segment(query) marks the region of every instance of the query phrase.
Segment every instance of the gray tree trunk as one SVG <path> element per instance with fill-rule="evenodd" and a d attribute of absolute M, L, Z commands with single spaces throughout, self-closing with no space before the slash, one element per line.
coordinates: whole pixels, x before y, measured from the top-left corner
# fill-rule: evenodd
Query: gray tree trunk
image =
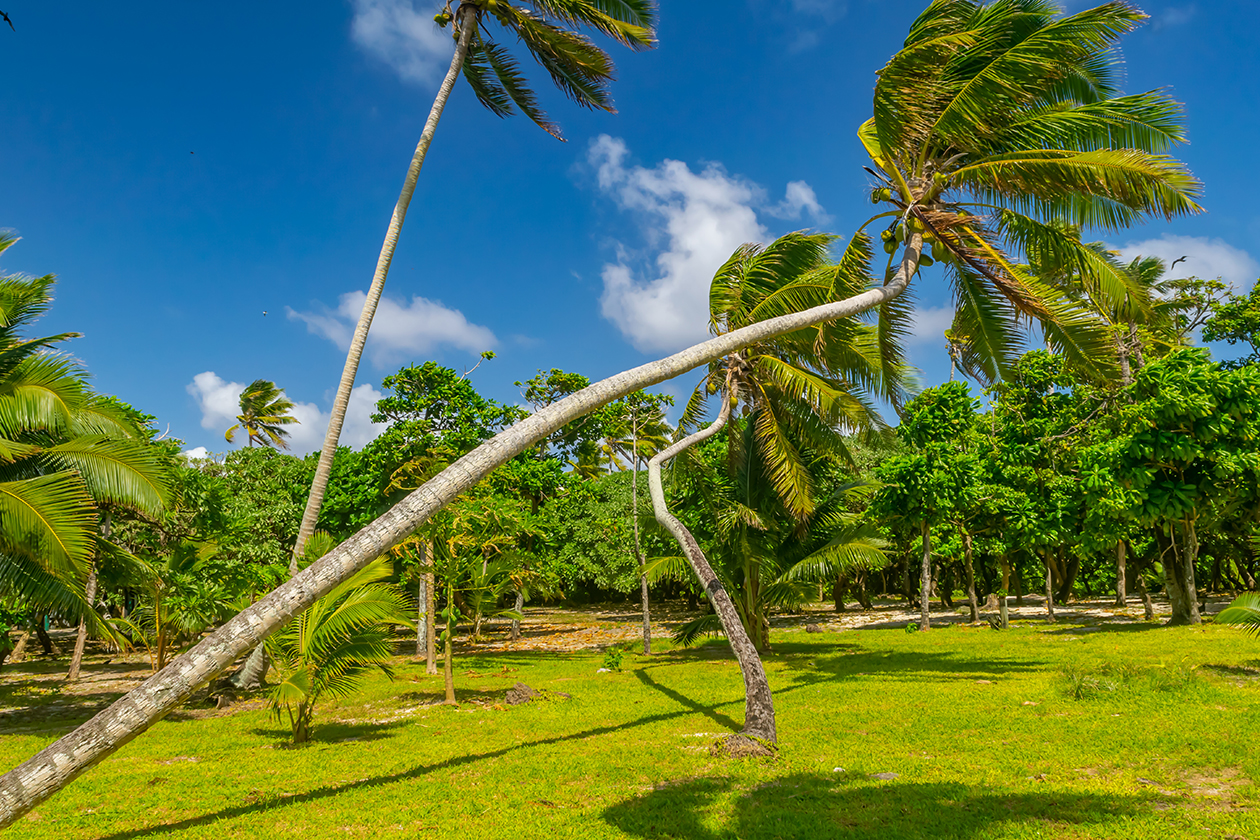
<path fill-rule="evenodd" d="M 979 609 L 976 590 L 972 545 L 972 535 L 963 528 L 962 537 L 964 549 L 964 560 L 966 576 L 967 592 L 970 614 L 970 620 L 973 624 L 979 621 Z"/>
<path fill-rule="evenodd" d="M 632 418 L 632 483 L 631 506 L 635 553 L 640 573 L 643 649 L 644 655 L 651 655 L 651 629 L 648 581 L 644 572 L 645 561 L 642 553 L 640 531 L 637 510 L 637 491 L 638 457 L 637 442 L 638 420 L 637 413 Z"/>
<path fill-rule="evenodd" d="M 1047 617 L 1047 621 L 1052 623 L 1056 621 L 1054 610 L 1054 602 L 1052 565 L 1052 561 L 1047 550 L 1045 557 L 1046 572 L 1045 577 L 1045 586 Z"/>
<path fill-rule="evenodd" d="M 498 467 L 569 422 L 623 396 L 674 377 L 752 344 L 823 322 L 860 314 L 898 297 L 916 271 L 923 242 L 921 234 L 912 233 L 899 269 L 890 282 L 846 299 L 756 323 L 706 341 L 668 357 L 609 377 L 550 405 L 513 425 L 454 462 L 366 527 L 226 623 L 145 682 L 77 728 L 0 777 L 0 828 L 6 827 L 169 713 L 196 690 L 302 610 L 422 526 L 432 515 Z"/>
<path fill-rule="evenodd" d="M 432 571 L 425 575 L 426 587 L 426 601 L 425 624 L 426 648 L 425 654 L 426 660 L 426 675 L 437 675 L 436 654 L 435 623 L 434 615 L 435 599 L 435 575 Z"/>
<path fill-rule="evenodd" d="M 427 575 L 421 572 L 417 577 L 417 603 L 418 607 L 417 628 L 415 655 L 419 658 L 426 657 L 428 645 L 427 639 L 428 617 Z"/>
<path fill-rule="evenodd" d="M 519 589 L 515 591 L 514 606 L 514 610 L 518 615 L 522 614 L 524 603 L 523 594 Z M 510 636 L 512 641 L 520 640 L 520 619 L 513 618 L 511 624 Z"/>
<path fill-rule="evenodd" d="M 290 575 L 296 574 L 299 561 L 306 543 L 313 534 L 325 494 L 346 411 L 364 346 L 376 310 L 420 172 L 446 103 L 461 71 L 472 35 L 477 27 L 477 6 L 468 3 L 458 24 L 460 30 L 459 39 L 448 71 L 438 91 L 407 172 L 405 180 L 391 218 L 360 318 L 355 329 L 332 409 L 330 420 L 290 563 Z"/>
<path fill-rule="evenodd" d="M 1122 608 L 1127 606 L 1126 593 L 1127 584 L 1126 577 L 1126 549 L 1123 540 L 1117 542 L 1116 549 L 1116 598 L 1115 605 Z"/>
<path fill-rule="evenodd" d="M 920 600 L 921 618 L 919 630 L 924 633 L 930 630 L 930 617 L 929 600 L 932 584 L 930 526 L 926 517 L 921 525 L 922 552 L 920 576 Z"/>
<path fill-rule="evenodd" d="M 661 481 L 661 465 L 689 447 L 697 444 L 717 433 L 728 421 L 735 395 L 722 391 L 722 410 L 713 424 L 686 437 L 654 456 L 648 463 L 648 479 L 655 517 L 677 540 L 716 612 L 741 669 L 745 685 L 746 699 L 744 735 L 777 744 L 777 734 L 772 696 L 762 662 L 741 621 L 736 607 L 714 572 L 698 543 L 686 527 L 668 511 Z"/>

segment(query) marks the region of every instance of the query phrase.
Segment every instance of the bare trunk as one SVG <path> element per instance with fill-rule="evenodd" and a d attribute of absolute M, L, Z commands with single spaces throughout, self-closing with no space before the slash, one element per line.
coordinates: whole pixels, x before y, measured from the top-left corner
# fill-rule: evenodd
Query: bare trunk
<path fill-rule="evenodd" d="M 614 375 L 546 407 L 510 427 L 456 461 L 365 528 L 232 619 L 161 671 L 82 725 L 0 777 L 0 828 L 7 826 L 152 725 L 237 658 L 347 578 L 410 535 L 440 509 L 504 463 L 569 422 L 631 392 L 662 382 L 757 342 L 823 322 L 856 315 L 894 299 L 903 292 L 917 268 L 923 237 L 913 233 L 900 269 L 889 284 L 801 312 L 768 319 L 709 340 L 663 359 Z"/>
<path fill-rule="evenodd" d="M 973 624 L 979 621 L 979 609 L 976 592 L 972 545 L 972 535 L 963 528 L 962 535 L 964 550 L 964 560 L 966 576 L 968 602 L 970 610 L 970 620 Z"/>
<path fill-rule="evenodd" d="M 1172 614 L 1169 621 L 1169 625 L 1199 625 L 1201 621 L 1195 577 L 1195 566 L 1198 550 L 1197 532 L 1193 518 L 1187 518 L 1182 524 L 1184 546 L 1178 544 L 1176 525 L 1170 525 L 1169 533 L 1170 550 L 1167 554 L 1164 564 L 1166 584 L 1172 608 Z"/>
<path fill-rule="evenodd" d="M 77 633 L 76 640 L 69 669 L 66 680 L 72 682 L 77 680 L 79 676 L 87 638 L 87 621 L 86 617 L 80 620 Z M 90 610 L 94 607 L 97 585 L 97 574 L 95 562 L 90 568 L 85 590 L 86 602 Z"/>
<path fill-rule="evenodd" d="M 649 595 L 649 588 L 644 569 L 645 562 L 643 557 L 637 509 L 638 441 L 638 418 L 637 413 L 632 418 L 632 481 L 631 510 L 635 552 L 640 574 L 643 650 L 644 655 L 651 655 L 651 629 Z"/>
<path fill-rule="evenodd" d="M 522 614 L 524 602 L 523 594 L 520 590 L 516 590 L 514 602 L 514 610 L 518 615 Z M 516 618 L 512 618 L 510 636 L 514 642 L 520 638 L 520 620 Z"/>
<path fill-rule="evenodd" d="M 649 488 L 657 521 L 673 535 L 682 549 L 717 614 L 741 668 L 746 692 L 745 724 L 743 734 L 777 744 L 777 734 L 772 696 L 761 660 L 740 619 L 739 614 L 730 596 L 717 577 L 695 538 L 683 524 L 667 510 L 660 474 L 661 465 L 689 447 L 697 444 L 717 433 L 728 422 L 734 395 L 722 392 L 722 410 L 713 424 L 677 442 L 649 460 L 648 469 Z"/>
<path fill-rule="evenodd" d="M 922 522 L 921 530 L 922 548 L 922 553 L 920 575 L 920 602 L 921 618 L 919 630 L 924 633 L 930 630 L 930 622 L 929 599 L 932 585 L 930 526 L 926 517 Z"/>
<path fill-rule="evenodd" d="M 365 342 L 385 283 L 397 243 L 420 172 L 446 103 L 461 71 L 471 38 L 477 27 L 477 7 L 469 3 L 459 23 L 460 35 L 450 66 L 437 94 L 412 159 L 401 191 L 392 215 L 359 321 L 354 333 L 333 405 L 329 424 L 290 563 L 290 575 L 297 574 L 298 562 L 306 543 L 313 534 L 325 493 L 351 393 Z"/>
<path fill-rule="evenodd" d="M 12 650 L 9 660 L 9 664 L 15 664 L 21 662 L 24 657 L 32 632 L 29 627 L 22 632 Z"/>
<path fill-rule="evenodd" d="M 426 658 L 428 646 L 427 635 L 429 619 L 428 614 L 429 600 L 427 594 L 427 574 L 420 572 L 417 576 L 417 600 L 418 610 L 415 655 L 419 658 Z"/>
<path fill-rule="evenodd" d="M 426 601 L 425 624 L 426 648 L 425 654 L 426 660 L 426 674 L 433 675 L 437 674 L 435 643 L 435 626 L 434 617 L 435 595 L 435 576 L 433 572 L 429 572 L 424 575 L 426 583 Z M 432 556 L 431 551 L 428 556 Z"/>
<path fill-rule="evenodd" d="M 1126 576 L 1126 548 L 1123 540 L 1117 542 L 1116 549 L 1116 597 L 1115 606 L 1122 608 L 1127 607 L 1126 594 L 1126 589 L 1127 585 Z"/>
<path fill-rule="evenodd" d="M 1054 610 L 1053 571 L 1053 560 L 1048 550 L 1043 553 L 1046 568 L 1045 581 L 1046 608 L 1047 610 L 1047 621 L 1052 623 L 1056 621 Z"/>
<path fill-rule="evenodd" d="M 443 668 L 445 691 L 445 703 L 453 705 L 457 704 L 454 688 L 453 679 L 453 648 L 452 641 L 453 629 L 447 633 L 444 645 L 444 663 Z"/>
<path fill-rule="evenodd" d="M 40 644 L 44 655 L 54 657 L 60 656 L 60 651 L 52 641 L 51 637 L 47 631 L 46 625 L 50 623 L 48 614 L 41 614 L 36 616 L 35 627 L 35 631 L 36 637 Z"/>

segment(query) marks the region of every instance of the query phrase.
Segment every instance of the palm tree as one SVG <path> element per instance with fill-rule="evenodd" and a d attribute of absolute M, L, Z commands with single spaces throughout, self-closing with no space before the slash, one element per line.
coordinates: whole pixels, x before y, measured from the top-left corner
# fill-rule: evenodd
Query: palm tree
<path fill-rule="evenodd" d="M 1123 96 L 1118 90 L 1116 41 L 1146 17 L 1134 5 L 1118 0 L 1064 18 L 1048 0 L 999 0 L 988 5 L 966 0 L 936 0 L 915 21 L 903 48 L 879 73 L 872 116 L 858 132 L 876 168 L 872 201 L 890 208 L 874 218 L 890 220 L 882 236 L 889 254 L 922 235 L 932 246 L 932 259 L 944 263 L 958 308 L 952 331 L 962 342 L 963 369 L 992 381 L 1020 355 L 1020 319 L 1039 320 L 1049 346 L 1083 368 L 1107 367 L 1116 356 L 1109 332 L 1059 281 L 1080 285 L 1097 299 L 1150 311 L 1148 291 L 1120 266 L 1081 241 L 1077 232 L 1083 225 L 1112 232 L 1155 215 L 1167 218 L 1199 212 L 1200 183 L 1167 150 L 1185 139 L 1180 105 L 1160 91 Z M 1059 277 L 1036 276 L 1020 263 L 1053 263 L 1074 269 Z M 884 307 L 890 331 L 902 330 L 909 311 Z"/>
<path fill-rule="evenodd" d="M 655 6 L 653 0 L 449 0 L 435 19 L 440 27 L 454 23 L 455 51 L 448 71 L 440 86 L 409 167 L 390 222 L 363 308 L 351 342 L 294 551 L 299 556 L 318 519 L 360 359 L 423 162 L 456 79 L 461 71 L 480 102 L 494 114 L 505 118 L 518 109 L 551 135 L 562 140 L 558 126 L 542 111 L 516 58 L 502 44 L 492 39 L 488 26 L 493 22 L 520 41 L 565 95 L 582 107 L 615 112 L 608 87 L 616 73 L 609 54 L 571 26 L 587 28 L 636 50 L 654 47 Z"/>
<path fill-rule="evenodd" d="M 1253 634 L 1260 635 L 1260 594 L 1248 593 L 1239 596 L 1224 610 L 1216 617 L 1216 623 L 1236 625 Z"/>
<path fill-rule="evenodd" d="M 876 120 L 862 127 L 861 136 L 903 204 L 888 213 L 918 221 L 901 229 L 900 263 L 883 284 L 803 310 L 780 314 L 597 382 L 524 418 L 468 453 L 418 487 L 391 510 L 296 577 L 276 589 L 107 710 L 0 777 L 0 827 L 7 826 L 162 717 L 190 693 L 323 594 L 424 524 L 433 514 L 497 468 L 566 424 L 619 398 L 735 353 L 745 346 L 835 320 L 881 309 L 880 347 L 892 349 L 908 327 L 908 305 L 900 299 L 922 263 L 926 217 L 932 219 L 936 172 L 911 179 L 917 151 L 933 154 L 932 135 L 947 144 L 978 142 L 991 149 L 1005 133 L 1006 159 L 973 151 L 944 168 L 944 181 L 998 200 L 983 203 L 1026 208 L 1033 232 L 1053 227 L 1044 222 L 1063 216 L 1110 228 L 1151 215 L 1171 216 L 1194 211 L 1198 184 L 1178 162 L 1143 148 L 1159 148 L 1181 139 L 1178 108 L 1163 95 L 1112 96 L 1113 43 L 1141 17 L 1130 5 L 1112 3 L 1100 8 L 1119 23 L 1111 26 L 1089 11 L 1072 17 L 1066 30 L 1047 3 L 1007 2 L 988 7 L 958 0 L 935 2 L 916 22 L 906 46 L 883 71 L 876 87 Z M 982 132 L 925 128 L 925 118 L 947 106 L 946 87 L 966 101 L 962 110 Z M 962 246 L 965 239 L 982 252 L 976 216 L 968 212 L 948 235 L 970 267 L 974 254 Z M 975 270 L 964 271 L 957 291 L 967 310 L 988 306 L 993 297 L 973 295 Z M 1046 49 L 1019 62 L 998 60 L 1034 35 L 1029 26 L 1049 31 L 1035 42 Z M 1000 339 L 971 330 L 966 338 L 983 349 Z M 1076 255 L 1075 244 L 1047 232 L 1044 239 Z M 1047 145 L 1036 138 L 1054 137 L 1063 154 L 1037 154 Z M 654 499 L 663 497 L 649 461 L 649 483 Z M 957 175 L 963 160 L 988 165 Z M 1028 116 L 1021 133 L 1010 130 L 1015 120 Z M 1081 105 L 1065 98 L 1073 90 L 1081 91 Z M 720 417 L 729 415 L 730 400 L 723 400 Z M 702 585 L 721 587 L 710 573 Z M 854 239 L 869 245 L 869 237 L 860 232 Z M 994 321 L 965 316 L 981 326 Z M 344 409 L 348 387 L 337 396 Z M 996 274 L 1008 286 L 1013 275 Z M 965 96 L 969 78 L 978 85 Z M 717 433 L 712 426 L 694 434 Z"/>
<path fill-rule="evenodd" d="M 250 447 L 256 444 L 284 449 L 289 448 L 286 439 L 290 433 L 282 427 L 301 421 L 289 414 L 294 405 L 274 383 L 267 380 L 257 379 L 241 392 L 239 403 L 242 414 L 237 415 L 238 423 L 225 431 L 225 439 L 232 443 L 238 429 L 246 430 Z"/>
<path fill-rule="evenodd" d="M 393 572 L 388 557 L 382 556 L 321 598 L 268 641 L 268 650 L 280 677 L 271 694 L 271 707 L 277 719 L 287 712 L 295 744 L 309 741 L 315 706 L 322 696 L 340 697 L 352 693 L 370 668 L 377 667 L 392 676 L 388 663 L 393 654 L 392 626 L 409 626 L 409 604 L 401 589 L 388 581 Z"/>
<path fill-rule="evenodd" d="M 673 398 L 667 395 L 655 395 L 638 391 L 627 396 L 610 407 L 613 413 L 613 433 L 605 439 L 609 460 L 620 468 L 625 469 L 619 457 L 629 457 L 631 473 L 631 518 L 636 562 L 640 570 L 643 646 L 644 655 L 651 655 L 651 625 L 648 580 L 644 570 L 645 562 L 642 550 L 638 510 L 638 476 L 640 464 L 668 445 L 669 425 L 664 416 L 664 406 L 673 404 Z"/>
<path fill-rule="evenodd" d="M 111 633 L 94 611 L 95 557 L 102 551 L 116 550 L 98 532 L 99 508 L 109 505 L 153 514 L 162 509 L 168 486 L 156 458 L 128 411 L 115 401 L 96 395 L 86 385 L 86 374 L 74 361 L 52 350 L 75 333 L 27 339 L 21 332 L 51 307 L 54 276 L 36 278 L 0 275 L 0 598 L 15 599 L 41 613 L 56 613 L 82 622 L 81 633 Z M 17 240 L 0 234 L 0 254 Z"/>

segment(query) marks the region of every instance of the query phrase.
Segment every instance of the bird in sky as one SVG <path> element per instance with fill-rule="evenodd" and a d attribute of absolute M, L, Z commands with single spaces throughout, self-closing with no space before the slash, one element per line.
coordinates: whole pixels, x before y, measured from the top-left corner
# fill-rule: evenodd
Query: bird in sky
<path fill-rule="evenodd" d="M 1188 256 L 1182 256 L 1173 262 L 1169 268 L 1170 271 L 1179 263 L 1188 259 Z"/>
<path fill-rule="evenodd" d="M 14 31 L 16 31 L 14 26 L 9 16 L 4 12 L 0 10 L 0 16 L 10 27 Z"/>
<path fill-rule="evenodd" d="M 265 309 L 262 313 L 264 317 L 268 314 L 268 313 Z"/>

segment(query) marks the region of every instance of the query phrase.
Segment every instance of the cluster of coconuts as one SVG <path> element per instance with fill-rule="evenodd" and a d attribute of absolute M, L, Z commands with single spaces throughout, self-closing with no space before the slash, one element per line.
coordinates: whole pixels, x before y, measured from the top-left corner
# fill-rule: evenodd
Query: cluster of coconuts
<path fill-rule="evenodd" d="M 448 9 L 443 11 L 434 16 L 434 20 L 440 27 L 444 28 L 453 20 L 453 16 Z M 497 12 L 499 8 L 499 0 L 481 0 L 477 5 L 486 10 L 493 12 Z"/>

